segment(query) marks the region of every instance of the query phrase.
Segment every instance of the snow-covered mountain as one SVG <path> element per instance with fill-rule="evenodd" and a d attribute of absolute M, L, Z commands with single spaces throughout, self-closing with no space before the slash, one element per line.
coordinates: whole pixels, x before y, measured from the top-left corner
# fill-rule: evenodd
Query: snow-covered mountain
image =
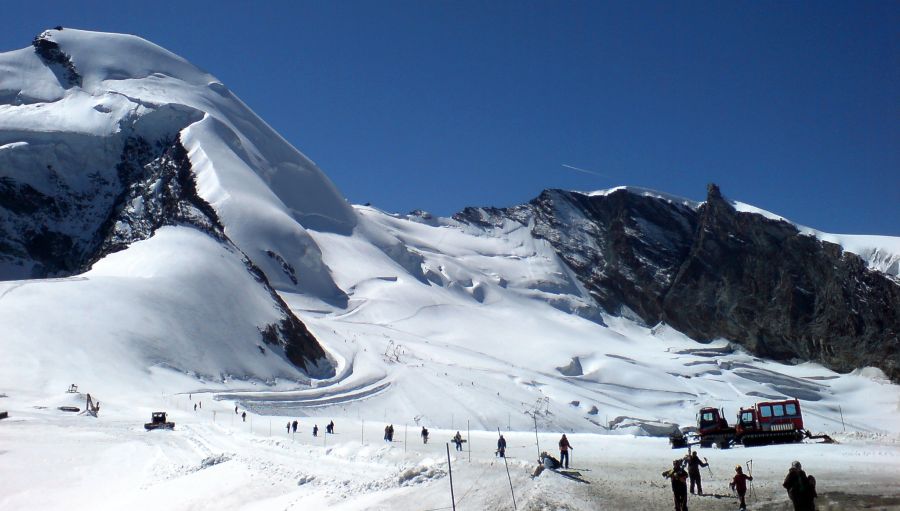
<path fill-rule="evenodd" d="M 66 29 L 48 31 L 36 37 L 31 47 L 0 55 L 0 274 L 5 280 L 80 275 L 43 293 L 27 279 L 5 290 L 1 310 L 8 365 L 56 357 L 75 350 L 86 360 L 108 360 L 93 371 L 101 382 L 108 378 L 107 368 L 169 367 L 205 378 L 306 378 L 306 373 L 319 377 L 334 375 L 333 363 L 272 287 L 311 293 L 340 304 L 345 298 L 333 282 L 303 224 L 348 233 L 357 217 L 321 171 L 274 132 L 213 77 L 170 52 L 137 37 Z M 41 380 L 63 375 L 47 370 L 32 375 Z M 31 349 L 36 339 L 44 349 Z"/>
<path fill-rule="evenodd" d="M 452 427 L 465 417 L 474 428 L 529 427 L 536 416 L 543 427 L 598 432 L 663 433 L 692 422 L 698 405 L 712 403 L 735 409 L 760 397 L 803 398 L 813 424 L 827 430 L 839 423 L 838 409 L 867 431 L 895 431 L 898 391 L 873 364 L 896 375 L 891 355 L 849 358 L 855 348 L 844 349 L 841 375 L 815 363 L 784 364 L 753 355 L 758 346 L 738 334 L 746 324 L 699 312 L 719 295 L 707 293 L 716 286 L 743 294 L 734 272 L 703 274 L 692 268 L 719 264 L 703 254 L 711 246 L 694 235 L 724 216 L 707 217 L 712 202 L 699 204 L 647 190 L 617 189 L 587 194 L 549 190 L 530 204 L 508 209 L 471 208 L 451 219 L 389 214 L 370 207 L 350 207 L 321 170 L 268 127 L 218 80 L 175 55 L 138 37 L 63 29 L 41 33 L 30 47 L 0 55 L 0 347 L 0 391 L 54 392 L 74 381 L 114 395 L 207 389 L 261 413 L 312 414 L 323 412 L 414 419 L 419 423 Z M 845 252 L 859 252 L 860 262 L 817 241 L 838 239 L 818 233 L 815 246 L 846 266 L 823 285 L 830 296 L 852 290 L 868 348 L 896 347 L 897 240 L 846 238 Z M 836 349 L 824 341 L 803 352 L 809 338 L 778 333 L 794 351 L 761 350 L 767 356 L 834 362 Z M 737 214 L 751 207 L 722 200 L 737 222 L 772 228 L 770 214 Z M 755 242 L 758 231 L 716 231 L 735 244 Z M 689 290 L 702 282 L 700 291 L 666 301 L 672 290 Z M 884 345 L 874 341 L 880 327 Z"/>

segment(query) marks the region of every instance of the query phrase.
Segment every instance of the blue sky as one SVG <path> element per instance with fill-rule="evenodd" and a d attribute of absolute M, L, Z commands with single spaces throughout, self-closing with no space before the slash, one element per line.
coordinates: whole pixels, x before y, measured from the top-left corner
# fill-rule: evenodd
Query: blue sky
<path fill-rule="evenodd" d="M 803 224 L 831 232 L 900 235 L 900 2 L 560 2 L 324 1 L 306 2 L 21 2 L 5 5 L 0 20 L 0 52 L 25 47 L 38 32 L 55 25 L 136 34 L 169 49 L 217 76 L 288 140 L 318 163 L 352 203 L 370 203 L 393 213 L 420 208 L 445 216 L 468 206 L 507 206 L 525 202 L 546 188 L 594 190 L 627 183 L 703 200 L 708 182 L 717 182 L 728 197 L 768 209 Z"/>

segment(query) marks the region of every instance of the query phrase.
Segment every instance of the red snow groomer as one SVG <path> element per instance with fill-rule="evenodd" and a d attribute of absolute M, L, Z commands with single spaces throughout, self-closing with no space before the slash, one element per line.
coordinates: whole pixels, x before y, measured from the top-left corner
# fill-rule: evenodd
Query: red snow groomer
<path fill-rule="evenodd" d="M 750 407 L 741 409 L 737 416 L 737 424 L 732 428 L 724 417 L 724 411 L 710 407 L 702 408 L 697 415 L 697 421 L 699 442 L 702 447 L 709 447 L 716 445 L 721 448 L 727 448 L 734 444 L 741 444 L 745 446 L 800 442 L 804 439 L 822 439 L 827 443 L 835 442 L 827 435 L 813 435 L 805 430 L 799 401 L 795 399 L 790 400 L 758 402 Z"/>
<path fill-rule="evenodd" d="M 735 430 L 735 441 L 747 446 L 755 445 L 781 443 L 793 443 L 800 442 L 804 437 L 805 431 L 799 401 L 795 400 L 759 402 L 749 408 L 742 408 L 738 414 Z"/>

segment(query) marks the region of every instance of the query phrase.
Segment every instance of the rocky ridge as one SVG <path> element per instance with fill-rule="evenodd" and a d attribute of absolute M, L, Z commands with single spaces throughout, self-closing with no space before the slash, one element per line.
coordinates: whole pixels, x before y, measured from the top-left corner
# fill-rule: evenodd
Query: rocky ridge
<path fill-rule="evenodd" d="M 455 220 L 487 228 L 499 224 L 505 217 L 531 226 L 532 234 L 551 243 L 560 257 L 571 267 L 598 305 L 608 312 L 635 318 L 647 325 L 665 323 L 699 341 L 727 338 L 760 356 L 782 361 L 812 360 L 843 373 L 866 365 L 880 368 L 894 381 L 900 381 L 900 286 L 895 276 L 870 269 L 863 259 L 837 245 L 803 233 L 790 223 L 736 210 L 715 185 L 709 185 L 707 201 L 698 204 L 649 193 L 635 193 L 625 188 L 598 195 L 548 189 L 530 203 L 510 208 L 468 208 L 455 216 Z"/>

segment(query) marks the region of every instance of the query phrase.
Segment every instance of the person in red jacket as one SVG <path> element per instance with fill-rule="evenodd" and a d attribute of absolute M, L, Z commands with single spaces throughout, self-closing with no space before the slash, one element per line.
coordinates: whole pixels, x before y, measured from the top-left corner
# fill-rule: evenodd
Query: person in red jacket
<path fill-rule="evenodd" d="M 753 477 L 742 473 L 742 466 L 738 465 L 734 468 L 736 473 L 730 485 L 731 489 L 736 491 L 740 499 L 740 510 L 746 510 L 745 496 L 747 489 L 747 485 L 746 481 L 752 481 Z"/>
<path fill-rule="evenodd" d="M 565 434 L 563 434 L 559 442 L 560 458 L 560 463 L 564 465 L 565 468 L 569 469 L 569 455 L 568 451 L 573 448 L 570 444 Z"/>

